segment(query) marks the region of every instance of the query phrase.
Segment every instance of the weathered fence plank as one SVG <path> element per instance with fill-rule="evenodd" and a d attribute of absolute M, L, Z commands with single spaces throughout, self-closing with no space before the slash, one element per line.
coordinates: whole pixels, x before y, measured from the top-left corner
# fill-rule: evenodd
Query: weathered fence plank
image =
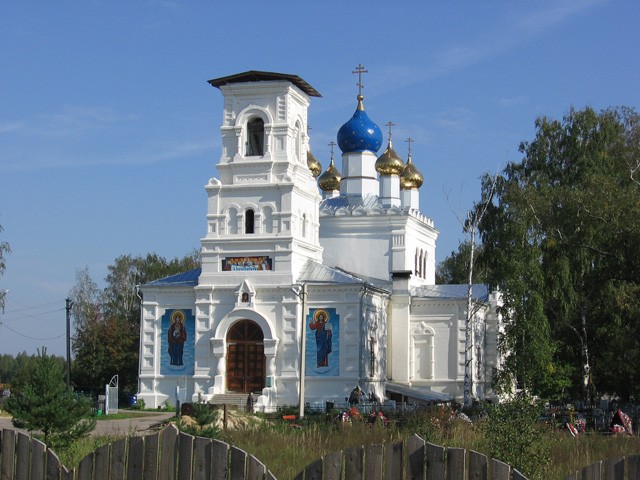
<path fill-rule="evenodd" d="M 426 447 L 427 457 L 427 472 L 426 480 L 439 480 L 445 477 L 446 468 L 445 459 L 445 448 L 428 442 Z"/>
<path fill-rule="evenodd" d="M 466 450 L 461 448 L 447 448 L 447 480 L 466 480 Z"/>
<path fill-rule="evenodd" d="M 229 469 L 229 445 L 226 443 L 219 440 L 213 440 L 211 447 L 211 480 L 226 480 Z"/>
<path fill-rule="evenodd" d="M 352 447 L 345 450 L 345 456 L 344 460 L 345 466 L 344 470 L 345 472 L 345 478 L 355 480 L 362 479 L 363 469 L 363 450 L 362 446 L 358 447 Z"/>
<path fill-rule="evenodd" d="M 158 466 L 160 433 L 155 434 L 150 436 L 146 436 L 144 440 L 144 449 L 143 472 L 142 480 L 156 480 L 157 478 Z"/>
<path fill-rule="evenodd" d="M 364 446 L 364 471 L 365 479 L 379 479 L 383 478 L 383 461 L 384 447 L 380 444 L 372 444 Z"/>
<path fill-rule="evenodd" d="M 247 462 L 247 472 L 245 478 L 247 480 L 263 480 L 264 476 L 266 472 L 266 468 L 264 464 L 258 460 L 255 456 L 249 454 Z"/>
<path fill-rule="evenodd" d="M 403 442 L 398 442 L 385 447 L 385 460 L 386 464 L 385 469 L 385 479 L 392 480 L 404 478 L 403 465 Z"/>
<path fill-rule="evenodd" d="M 15 469 L 16 479 L 28 479 L 30 448 L 30 436 L 23 432 L 18 432 L 17 437 L 17 443 L 15 465 Z"/>
<path fill-rule="evenodd" d="M 126 439 L 120 439 L 111 444 L 110 480 L 125 480 L 126 454 Z"/>
<path fill-rule="evenodd" d="M 44 472 L 46 448 L 46 445 L 42 442 L 36 439 L 32 439 L 31 456 L 31 461 L 30 476 L 31 480 L 43 480 L 45 472 Z"/>
<path fill-rule="evenodd" d="M 196 437 L 194 448 L 194 461 L 193 480 L 208 480 L 211 476 L 211 446 L 212 442 L 211 439 L 200 437 Z"/>
<path fill-rule="evenodd" d="M 180 431 L 178 442 L 179 442 L 178 453 L 178 479 L 191 480 L 193 467 L 193 455 L 194 441 L 195 437 Z"/>
<path fill-rule="evenodd" d="M 602 480 L 602 462 L 597 462 L 588 466 L 587 466 L 582 469 L 582 476 L 583 480 Z"/>
<path fill-rule="evenodd" d="M 77 471 L 78 472 L 77 476 L 78 480 L 93 480 L 94 466 L 94 461 L 95 453 L 93 452 L 83 458 L 79 463 Z"/>
<path fill-rule="evenodd" d="M 343 452 L 339 451 L 326 455 L 323 460 L 323 468 L 325 477 L 325 480 L 342 480 L 343 462 Z"/>
<path fill-rule="evenodd" d="M 507 464 L 501 461 L 496 459 L 492 459 L 491 468 L 491 480 L 510 480 L 511 476 L 511 467 Z"/>
<path fill-rule="evenodd" d="M 512 473 L 513 480 L 528 480 L 526 476 L 525 476 L 516 469 L 513 469 L 513 475 Z M 577 480 L 577 476 L 576 479 Z"/>
<path fill-rule="evenodd" d="M 75 480 L 75 469 L 73 469 L 69 470 L 66 466 L 62 465 L 61 464 L 60 473 L 60 480 Z"/>
<path fill-rule="evenodd" d="M 230 446 L 230 471 L 229 480 L 244 480 L 245 473 L 246 471 L 247 453 L 235 446 Z"/>
<path fill-rule="evenodd" d="M 635 455 L 627 457 L 628 471 L 628 479 L 636 479 L 640 478 L 640 455 Z"/>
<path fill-rule="evenodd" d="M 416 434 L 415 434 L 408 438 L 407 443 L 408 471 L 408 480 L 423 480 L 425 477 L 425 462 L 426 458 L 425 451 L 425 441 Z"/>
<path fill-rule="evenodd" d="M 158 480 L 174 480 L 176 477 L 176 454 L 178 438 L 178 430 L 173 424 L 161 431 L 159 442 L 160 440 L 159 455 L 159 463 Z"/>
<path fill-rule="evenodd" d="M 2 479 L 14 479 L 15 451 L 15 438 L 16 432 L 15 430 L 5 429 L 2 436 L 2 450 L 1 454 L 2 458 L 2 462 L 0 466 L 0 474 Z"/>
<path fill-rule="evenodd" d="M 60 464 L 59 460 L 57 456 L 51 449 L 47 448 L 46 459 L 46 480 L 58 480 L 60 475 Z"/>
<path fill-rule="evenodd" d="M 488 462 L 486 456 L 475 451 L 470 450 L 469 453 L 469 472 L 468 476 L 469 480 L 488 480 Z"/>
<path fill-rule="evenodd" d="M 144 437 L 131 437 L 129 440 L 127 462 L 127 479 L 130 480 L 142 478 L 143 474 L 144 452 Z"/>
<path fill-rule="evenodd" d="M 623 458 L 614 459 L 610 459 L 604 462 L 604 475 L 607 480 L 624 480 L 625 462 L 624 456 Z"/>
<path fill-rule="evenodd" d="M 95 465 L 94 469 L 95 475 L 95 480 L 109 480 L 110 450 L 110 445 L 104 445 L 95 450 Z"/>
<path fill-rule="evenodd" d="M 323 458 L 320 458 L 306 467 L 301 474 L 300 478 L 306 480 L 323 480 Z"/>

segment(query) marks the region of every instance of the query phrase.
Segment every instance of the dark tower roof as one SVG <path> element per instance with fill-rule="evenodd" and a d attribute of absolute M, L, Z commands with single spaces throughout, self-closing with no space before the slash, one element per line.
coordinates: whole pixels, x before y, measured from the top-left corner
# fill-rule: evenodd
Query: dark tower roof
<path fill-rule="evenodd" d="M 308 95 L 314 97 L 321 97 L 321 94 L 300 77 L 296 75 L 280 73 L 259 71 L 252 70 L 246 72 L 210 80 L 208 81 L 213 87 L 219 88 L 224 85 L 236 83 L 267 81 L 287 80 L 293 84 Z"/>

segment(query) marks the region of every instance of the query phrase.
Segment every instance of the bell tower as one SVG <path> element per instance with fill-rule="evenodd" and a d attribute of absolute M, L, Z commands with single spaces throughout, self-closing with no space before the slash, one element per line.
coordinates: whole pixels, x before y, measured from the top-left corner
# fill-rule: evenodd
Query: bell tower
<path fill-rule="evenodd" d="M 321 200 L 315 180 L 307 164 L 308 141 L 307 130 L 307 113 L 311 97 L 321 97 L 318 92 L 298 76 L 271 72 L 250 71 L 211 80 L 210 84 L 220 90 L 225 98 L 221 130 L 222 152 L 217 168 L 221 178 L 211 178 L 205 188 L 208 195 L 207 232 L 202 241 L 202 272 L 199 285 L 237 285 L 240 279 L 251 277 L 256 284 L 293 284 L 307 259 L 322 261 L 322 248 L 319 242 L 319 204 Z"/>

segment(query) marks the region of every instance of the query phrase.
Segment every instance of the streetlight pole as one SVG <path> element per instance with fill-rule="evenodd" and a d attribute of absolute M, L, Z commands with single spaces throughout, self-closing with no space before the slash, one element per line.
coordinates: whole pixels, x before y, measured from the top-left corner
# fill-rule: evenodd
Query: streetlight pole
<path fill-rule="evenodd" d="M 300 369 L 299 374 L 300 378 L 299 401 L 299 418 L 304 418 L 304 412 L 305 404 L 304 400 L 305 396 L 305 381 L 306 359 L 306 320 L 305 316 L 306 310 L 307 286 L 305 282 L 302 286 L 302 290 L 298 295 L 301 299 L 302 303 L 301 322 L 301 331 L 300 362 L 299 360 Z"/>

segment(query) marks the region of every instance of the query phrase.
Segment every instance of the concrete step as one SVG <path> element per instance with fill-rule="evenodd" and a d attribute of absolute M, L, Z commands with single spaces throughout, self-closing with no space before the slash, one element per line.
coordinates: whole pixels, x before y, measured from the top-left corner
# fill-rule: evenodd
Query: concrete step
<path fill-rule="evenodd" d="M 209 402 L 211 404 L 223 405 L 222 404 L 244 407 L 248 398 L 248 394 L 240 393 L 227 393 L 225 394 L 218 394 L 213 396 Z M 257 399 L 257 395 L 253 393 L 254 401 Z"/>

